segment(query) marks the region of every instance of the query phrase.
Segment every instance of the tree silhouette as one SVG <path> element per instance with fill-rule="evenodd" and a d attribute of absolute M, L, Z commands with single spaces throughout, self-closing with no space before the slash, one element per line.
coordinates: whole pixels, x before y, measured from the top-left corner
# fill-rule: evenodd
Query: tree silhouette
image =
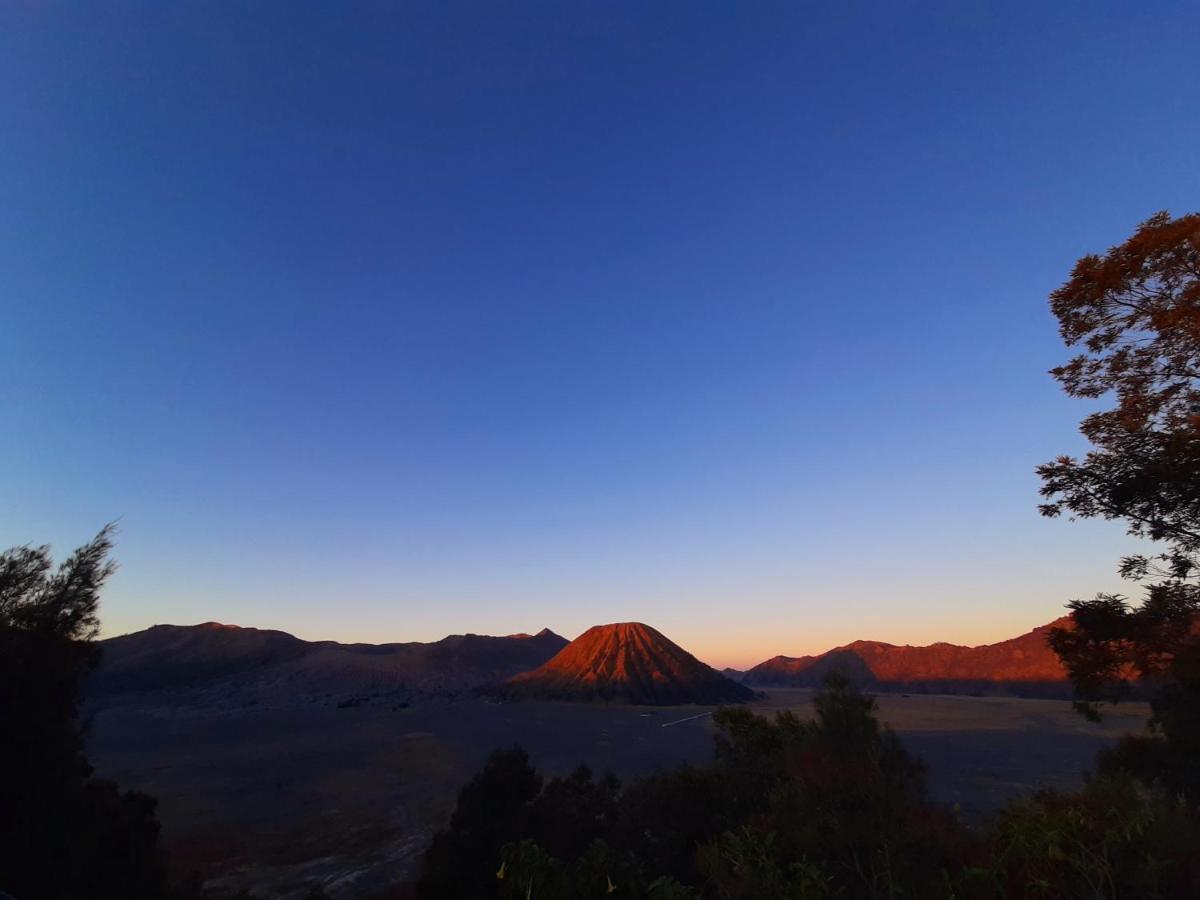
<path fill-rule="evenodd" d="M 529 823 L 529 805 L 542 790 L 542 778 L 530 765 L 526 752 L 520 747 L 493 751 L 482 769 L 462 788 L 448 829 L 436 835 L 425 857 L 424 871 L 418 887 L 418 896 L 425 898 L 485 897 L 495 893 L 494 871 L 499 862 L 499 850 L 503 845 L 524 835 Z"/>
<path fill-rule="evenodd" d="M 1122 595 L 1101 595 L 1093 600 L 1072 602 L 1073 626 L 1053 630 L 1050 639 L 1074 680 L 1080 712 L 1097 718 L 1097 703 L 1126 697 L 1135 678 L 1153 687 L 1151 734 L 1126 741 L 1105 759 L 1106 766 L 1127 768 L 1200 802 L 1200 646 L 1196 627 L 1200 602 L 1200 213 L 1174 218 L 1162 211 L 1143 223 L 1127 241 L 1102 255 L 1080 258 L 1068 282 L 1050 296 L 1064 342 L 1079 352 L 1052 373 L 1071 397 L 1112 399 L 1114 404 L 1083 419 L 1080 429 L 1094 447 L 1082 460 L 1064 457 L 1040 466 L 1042 513 L 1124 521 L 1129 534 L 1158 543 L 1157 552 L 1123 558 L 1119 570 L 1124 577 L 1145 583 L 1145 600 L 1135 607 Z"/>
<path fill-rule="evenodd" d="M 542 781 L 522 750 L 497 751 L 463 789 L 448 829 L 437 835 L 427 855 L 418 893 L 423 898 L 539 897 L 548 900 L 619 897 L 665 900 L 699 897 L 729 898 L 945 896 L 944 886 L 960 872 L 964 832 L 950 813 L 930 807 L 924 798 L 922 765 L 905 751 L 896 735 L 878 722 L 876 702 L 834 674 L 815 698 L 816 720 L 811 722 L 786 711 L 767 719 L 741 706 L 719 708 L 713 715 L 718 732 L 713 763 L 658 772 L 622 787 L 612 775 L 596 780 L 584 766 L 565 777 Z"/>
<path fill-rule="evenodd" d="M 120 793 L 113 783 L 93 778 L 83 750 L 83 731 L 77 715 L 84 681 L 96 662 L 99 592 L 116 567 L 109 557 L 114 532 L 111 524 L 54 569 L 48 547 L 15 547 L 0 554 L 0 716 L 5 732 L 0 744 L 0 889 L 20 898 L 160 898 L 167 894 L 164 871 L 157 845 L 158 826 L 153 799 L 137 792 Z"/>

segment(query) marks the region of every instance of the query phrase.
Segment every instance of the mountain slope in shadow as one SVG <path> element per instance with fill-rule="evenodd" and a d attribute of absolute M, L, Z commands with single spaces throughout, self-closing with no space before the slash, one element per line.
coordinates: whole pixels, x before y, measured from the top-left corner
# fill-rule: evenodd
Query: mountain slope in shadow
<path fill-rule="evenodd" d="M 364 702 L 371 697 L 387 697 L 397 702 L 436 697 L 451 697 L 542 664 L 567 644 L 567 640 L 545 628 L 540 633 L 504 636 L 452 635 L 431 643 L 345 644 L 329 641 L 308 642 L 279 631 L 207 623 L 193 626 L 161 625 L 101 642 L 101 661 L 88 686 L 89 699 L 101 702 L 136 695 L 170 693 L 177 702 L 225 705 L 282 705 L 319 700 Z"/>

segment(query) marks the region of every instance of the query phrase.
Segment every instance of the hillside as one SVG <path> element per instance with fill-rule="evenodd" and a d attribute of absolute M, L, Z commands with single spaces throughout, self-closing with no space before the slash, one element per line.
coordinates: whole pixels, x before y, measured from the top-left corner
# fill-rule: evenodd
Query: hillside
<path fill-rule="evenodd" d="M 101 642 L 101 661 L 88 686 L 89 701 L 111 702 L 117 697 L 170 693 L 173 702 L 225 705 L 288 705 L 307 702 L 368 702 L 379 697 L 401 703 L 431 697 L 451 697 L 542 664 L 568 643 L 548 628 L 534 635 L 487 636 L 470 634 L 450 636 L 431 643 L 345 644 L 329 641 L 307 642 L 284 632 L 207 623 L 193 626 L 161 625 Z"/>
<path fill-rule="evenodd" d="M 691 703 L 710 704 L 744 701 L 753 698 L 754 692 L 735 682 L 703 663 L 651 627 L 640 623 L 619 623 L 592 627 L 540 667 L 511 678 L 495 692 L 509 699 L 538 698 L 577 700 L 599 700 L 658 705 Z"/>
<path fill-rule="evenodd" d="M 1048 630 L 1071 622 L 1068 616 L 1012 639 L 975 648 L 939 642 L 928 646 L 901 646 L 875 641 L 857 641 L 815 656 L 795 657 L 777 656 L 748 670 L 742 678 L 746 685 L 816 687 L 829 671 L 841 671 L 855 683 L 869 688 L 945 693 L 1007 693 L 1026 696 L 1067 696 L 1071 690 L 1066 672 L 1047 642 Z"/>

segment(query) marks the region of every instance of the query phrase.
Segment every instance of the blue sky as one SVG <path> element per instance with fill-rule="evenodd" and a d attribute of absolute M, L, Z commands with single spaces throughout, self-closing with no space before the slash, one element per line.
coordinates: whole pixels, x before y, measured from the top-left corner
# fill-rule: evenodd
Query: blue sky
<path fill-rule="evenodd" d="M 1198 12 L 1193 4 L 834 4 L 282 3 L 4 4 L 0 27 L 0 545 L 49 542 L 62 554 L 119 517 L 121 570 L 105 597 L 105 632 L 209 620 L 285 629 L 305 637 L 381 641 L 552 628 L 571 637 L 597 621 L 646 620 L 712 663 L 741 665 L 861 638 L 978 642 L 1008 637 L 1055 617 L 1067 600 L 1120 586 L 1112 571 L 1127 542 L 1118 526 L 1040 519 L 1035 465 L 1083 446 L 1074 428 L 1089 405 L 1063 397 L 1045 371 L 1065 357 L 1045 301 L 1079 255 L 1117 243 L 1153 211 L 1200 208 Z"/>

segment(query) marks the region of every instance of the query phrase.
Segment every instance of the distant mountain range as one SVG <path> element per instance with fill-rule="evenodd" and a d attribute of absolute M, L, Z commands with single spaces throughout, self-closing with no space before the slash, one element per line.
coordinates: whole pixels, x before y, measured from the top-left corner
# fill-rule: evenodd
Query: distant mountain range
<path fill-rule="evenodd" d="M 567 640 L 545 628 L 535 635 L 519 634 L 505 636 L 453 635 L 432 643 L 342 644 L 330 641 L 307 642 L 284 632 L 209 623 L 191 626 L 158 625 L 139 632 L 101 641 L 101 661 L 88 686 L 89 698 L 111 701 L 114 697 L 152 692 L 174 694 L 177 701 L 223 705 L 282 704 L 319 701 L 355 704 L 368 701 L 405 702 L 432 697 L 454 698 L 479 686 L 537 667 L 567 645 Z"/>
<path fill-rule="evenodd" d="M 1024 696 L 1070 696 L 1067 674 L 1045 640 L 1050 628 L 1071 622 L 1066 617 L 1011 640 L 973 648 L 944 643 L 916 647 L 861 640 L 814 656 L 777 656 L 744 672 L 714 670 L 652 628 L 639 622 L 595 626 L 572 642 L 546 629 L 532 635 L 453 635 L 431 643 L 351 644 L 305 641 L 283 632 L 209 623 L 191 626 L 159 625 L 140 632 L 104 640 L 100 665 L 88 685 L 89 702 L 106 705 L 122 703 L 227 708 L 317 703 L 342 705 L 393 704 L 471 696 L 481 691 L 506 699 L 544 698 L 656 704 L 741 702 L 763 687 L 818 687 L 826 674 L 837 669 L 866 689 L 937 693 L 1003 693 Z"/>
<path fill-rule="evenodd" d="M 1071 688 L 1066 671 L 1047 642 L 1049 629 L 1071 624 L 1068 616 L 1017 637 L 994 644 L 970 647 L 938 642 L 927 646 L 901 646 L 873 641 L 858 641 L 815 656 L 793 657 L 777 656 L 746 671 L 740 679 L 749 686 L 817 687 L 828 672 L 839 670 L 853 682 L 869 689 L 935 693 L 1004 693 L 1025 696 L 1070 696 Z"/>
<path fill-rule="evenodd" d="M 703 663 L 655 629 L 642 623 L 616 623 L 592 627 L 537 669 L 514 676 L 492 692 L 508 699 L 606 700 L 637 704 L 665 705 L 694 703 L 715 704 L 746 701 L 755 697 L 754 692 Z"/>

